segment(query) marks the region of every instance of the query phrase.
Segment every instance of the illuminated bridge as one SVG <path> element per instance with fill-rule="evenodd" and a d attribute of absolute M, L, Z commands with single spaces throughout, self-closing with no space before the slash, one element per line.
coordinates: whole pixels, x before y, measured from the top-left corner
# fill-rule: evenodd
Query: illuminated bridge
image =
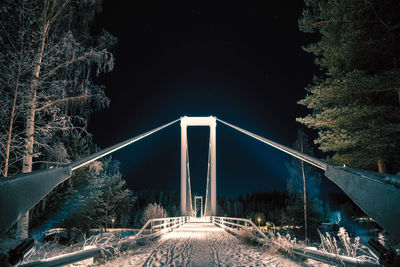
<path fill-rule="evenodd" d="M 233 261 L 240 265 L 279 265 L 286 266 L 288 263 L 286 259 L 275 257 L 262 257 L 250 248 L 240 244 L 233 236 L 226 234 L 240 235 L 241 231 L 245 229 L 253 232 L 261 242 L 273 242 L 250 221 L 245 219 L 216 217 L 217 211 L 216 200 L 217 196 L 216 157 L 216 129 L 217 123 L 221 123 L 312 165 L 324 171 L 326 177 L 336 184 L 368 215 L 396 239 L 400 241 L 400 207 L 400 183 L 398 177 L 386 174 L 382 174 L 331 165 L 321 160 L 277 143 L 215 117 L 189 117 L 185 116 L 84 158 L 63 166 L 19 175 L 5 179 L 0 179 L 0 233 L 7 231 L 21 217 L 59 184 L 69 178 L 73 171 L 180 121 L 181 129 L 181 203 L 180 208 L 182 217 L 154 219 L 150 221 L 141 229 L 139 233 L 123 242 L 122 246 L 130 246 L 137 241 L 146 238 L 162 235 L 161 239 L 145 253 L 146 257 L 137 260 L 146 266 L 161 265 L 189 265 L 198 266 L 200 261 L 214 265 L 232 265 Z M 210 131 L 205 203 L 203 211 L 202 198 L 193 198 L 190 185 L 189 150 L 187 139 L 187 127 L 209 127 Z M 344 262 L 348 264 L 369 264 L 352 258 L 346 259 L 309 249 L 292 247 L 290 249 L 296 254 L 331 263 L 338 262 Z M 62 258 L 68 263 L 97 255 L 102 248 L 95 247 L 82 251 L 75 255 L 68 255 Z M 200 219 L 196 217 L 198 206 L 196 200 L 201 200 Z M 130 260 L 133 265 L 138 263 L 131 256 Z M 28 266 L 54 266 L 37 264 Z"/>

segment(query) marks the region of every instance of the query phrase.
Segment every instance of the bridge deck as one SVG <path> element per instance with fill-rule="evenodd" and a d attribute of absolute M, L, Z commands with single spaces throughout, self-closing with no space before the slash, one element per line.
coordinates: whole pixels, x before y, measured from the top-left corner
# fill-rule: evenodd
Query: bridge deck
<path fill-rule="evenodd" d="M 198 222 L 188 223 L 173 231 L 164 235 L 157 241 L 134 250 L 128 255 L 107 263 L 108 266 L 302 266 L 287 259 L 274 255 L 269 254 L 261 249 L 240 243 L 238 239 L 223 230 L 210 223 Z"/>

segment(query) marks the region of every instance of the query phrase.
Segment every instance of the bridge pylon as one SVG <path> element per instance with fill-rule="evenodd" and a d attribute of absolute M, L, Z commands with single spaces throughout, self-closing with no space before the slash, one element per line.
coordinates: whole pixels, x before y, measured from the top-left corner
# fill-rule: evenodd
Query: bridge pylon
<path fill-rule="evenodd" d="M 187 163 L 188 159 L 187 146 L 188 148 L 187 139 L 187 127 L 192 126 L 206 126 L 210 127 L 210 156 L 209 160 L 210 182 L 209 189 L 208 193 L 206 197 L 206 205 L 210 205 L 210 209 L 206 210 L 206 217 L 211 215 L 215 216 L 217 212 L 216 197 L 216 118 L 212 116 L 206 117 L 189 117 L 185 116 L 181 118 L 181 189 L 181 215 L 188 215 L 193 208 L 187 205 L 191 205 L 191 199 L 190 192 L 188 192 L 189 181 L 188 178 L 188 165 Z"/>

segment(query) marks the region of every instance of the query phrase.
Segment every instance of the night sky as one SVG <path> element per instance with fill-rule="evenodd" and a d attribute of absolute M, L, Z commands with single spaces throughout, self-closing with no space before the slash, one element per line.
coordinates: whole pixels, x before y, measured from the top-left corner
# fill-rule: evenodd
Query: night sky
<path fill-rule="evenodd" d="M 119 39 L 114 51 L 116 65 L 112 72 L 101 76 L 98 82 L 106 86 L 106 93 L 111 101 L 110 107 L 91 116 L 88 126 L 95 142 L 103 148 L 137 135 L 183 116 L 214 116 L 265 137 L 289 146 L 296 140 L 297 127 L 302 127 L 294 118 L 306 115 L 307 110 L 295 103 L 305 95 L 304 88 L 318 71 L 313 62 L 313 57 L 302 50 L 302 46 L 309 43 L 316 37 L 298 31 L 298 21 L 304 1 L 225 1 L 184 1 L 105 1 L 103 5 L 103 12 L 98 15 L 93 28 L 93 34 L 104 28 Z M 285 166 L 290 157 L 226 126 L 217 124 L 217 185 L 218 195 L 232 196 L 253 191 L 285 190 L 285 179 L 288 175 Z M 178 123 L 113 154 L 113 158 L 120 161 L 123 175 L 132 190 L 179 190 L 180 180 L 180 128 Z M 208 148 L 208 127 L 191 127 L 188 131 L 192 193 L 205 194 Z"/>

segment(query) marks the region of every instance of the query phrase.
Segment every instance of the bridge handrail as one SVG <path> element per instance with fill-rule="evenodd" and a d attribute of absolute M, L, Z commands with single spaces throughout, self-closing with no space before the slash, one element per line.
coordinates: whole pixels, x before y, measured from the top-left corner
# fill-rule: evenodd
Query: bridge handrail
<path fill-rule="evenodd" d="M 144 226 L 140 229 L 138 233 L 131 237 L 127 237 L 129 241 L 135 240 L 142 236 L 143 237 L 148 237 L 153 236 L 162 230 L 167 230 L 174 229 L 189 221 L 189 217 L 187 216 L 183 216 L 179 217 L 172 217 L 160 218 L 152 219 L 148 220 Z M 143 234 L 149 226 L 150 224 L 150 230 L 151 234 L 145 235 Z M 153 224 L 156 222 L 163 222 L 160 224 Z"/>
<path fill-rule="evenodd" d="M 240 218 L 224 217 L 219 217 L 213 216 L 209 218 L 211 218 L 211 222 L 222 228 L 227 228 L 232 231 L 236 233 L 236 229 L 233 228 L 225 225 L 228 224 L 233 225 L 243 229 L 249 229 L 249 226 L 252 226 L 252 230 L 253 230 L 257 233 L 264 239 L 269 240 L 268 238 L 251 220 L 247 219 Z M 235 221 L 242 222 L 246 223 L 243 225 L 238 223 L 228 222 L 231 221 Z M 215 220 L 216 221 L 218 222 L 216 224 Z"/>
<path fill-rule="evenodd" d="M 295 254 L 301 257 L 305 257 L 324 262 L 330 264 L 335 264 L 349 266 L 382 266 L 382 265 L 371 262 L 367 260 L 363 260 L 347 256 L 339 255 L 322 251 L 317 250 L 310 248 L 305 248 L 298 246 L 293 246 L 289 248 L 277 242 L 275 242 L 266 236 L 255 223 L 248 219 L 227 217 L 223 217 L 211 216 L 209 221 L 217 226 L 224 229 L 237 234 L 239 232 L 234 228 L 227 225 L 231 225 L 243 229 L 250 229 L 258 233 L 264 241 L 271 242 L 277 246 L 282 247 L 286 249 L 290 249 Z M 244 225 L 237 222 L 244 222 Z"/>
<path fill-rule="evenodd" d="M 66 254 L 56 256 L 43 260 L 36 261 L 27 263 L 18 266 L 22 267 L 45 267 L 58 266 L 62 266 L 73 263 L 96 257 L 101 254 L 102 248 L 97 246 L 88 246 L 81 250 Z"/>

